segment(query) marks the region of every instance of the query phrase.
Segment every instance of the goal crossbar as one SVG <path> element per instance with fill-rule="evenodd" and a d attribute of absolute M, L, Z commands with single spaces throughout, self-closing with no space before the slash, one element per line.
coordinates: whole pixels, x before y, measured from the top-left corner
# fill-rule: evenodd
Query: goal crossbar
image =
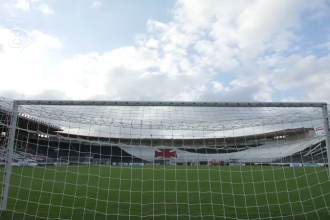
<path fill-rule="evenodd" d="M 319 102 L 193 102 L 171 101 L 110 101 L 90 100 L 86 101 L 76 100 L 13 100 L 19 105 L 86 105 L 109 106 L 177 106 L 184 107 L 182 106 L 188 107 L 195 106 L 210 107 L 322 107 L 327 106 L 327 103 Z"/>

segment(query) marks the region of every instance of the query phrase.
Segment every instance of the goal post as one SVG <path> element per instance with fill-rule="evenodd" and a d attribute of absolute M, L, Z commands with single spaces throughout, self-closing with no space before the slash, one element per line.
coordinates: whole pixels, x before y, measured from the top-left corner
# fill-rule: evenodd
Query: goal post
<path fill-rule="evenodd" d="M 223 102 L 135 101 L 59 100 L 9 100 L 0 98 L 0 174 L 4 178 L 1 192 L 0 219 L 114 219 L 190 219 L 321 219 L 330 218 L 330 136 L 328 103 L 262 102 Z"/>
<path fill-rule="evenodd" d="M 0 208 L 1 206 L 1 210 L 6 210 L 8 193 L 9 188 L 9 184 L 11 173 L 12 166 L 11 166 L 13 150 L 14 148 L 15 136 L 17 120 L 18 110 L 18 106 L 17 102 L 13 102 L 13 107 L 11 113 L 10 123 L 9 134 L 7 152 L 7 157 L 5 163 L 5 169 L 4 173 L 2 190 L 1 203 Z"/>
<path fill-rule="evenodd" d="M 330 180 L 330 135 L 329 118 L 329 114 L 327 105 L 324 105 L 322 109 L 323 117 L 323 121 L 325 134 L 325 138 L 327 154 L 328 161 L 329 173 L 329 182 Z"/>

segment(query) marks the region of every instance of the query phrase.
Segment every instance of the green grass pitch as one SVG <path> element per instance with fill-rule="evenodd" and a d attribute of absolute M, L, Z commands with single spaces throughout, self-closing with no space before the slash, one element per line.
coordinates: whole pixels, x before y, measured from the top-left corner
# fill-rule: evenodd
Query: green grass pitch
<path fill-rule="evenodd" d="M 78 220 L 121 220 L 128 219 L 135 220 L 139 219 L 148 220 L 164 220 L 231 219 L 270 219 L 275 220 L 330 219 L 330 186 L 328 168 L 301 167 L 249 166 L 241 167 L 225 166 L 219 167 L 193 166 L 102 166 L 95 165 L 91 166 L 79 166 L 57 167 L 53 166 L 23 167 L 13 167 L 11 178 L 7 211 L 0 212 L 0 219 L 11 220 L 71 219 Z M 3 176 L 3 167 L 0 171 Z"/>

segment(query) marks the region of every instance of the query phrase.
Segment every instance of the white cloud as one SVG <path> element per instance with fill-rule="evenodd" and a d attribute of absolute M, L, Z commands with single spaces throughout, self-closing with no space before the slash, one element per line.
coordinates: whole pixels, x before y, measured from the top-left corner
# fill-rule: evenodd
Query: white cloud
<path fill-rule="evenodd" d="M 299 102 L 299 100 L 293 97 L 289 97 L 282 99 L 281 102 Z"/>
<path fill-rule="evenodd" d="M 29 11 L 30 9 L 30 5 L 28 0 L 17 0 L 16 3 L 13 3 L 13 6 L 16 8 L 20 9 L 24 11 Z"/>
<path fill-rule="evenodd" d="M 296 55 L 287 60 L 287 68 L 280 71 L 274 72 L 274 82 L 280 86 L 287 88 L 298 88 L 303 90 L 302 92 L 306 100 L 330 101 L 330 88 L 328 83 L 330 80 L 330 54 L 327 55 L 318 59 L 314 55 L 304 57 Z"/>
<path fill-rule="evenodd" d="M 308 2 L 310 1 L 278 1 L 274 2 L 256 1 L 242 1 L 244 2 L 235 1 L 225 3 L 218 1 L 207 1 L 200 4 L 191 4 L 187 1 L 180 1 L 182 6 L 175 11 L 179 20 L 184 26 L 184 30 L 200 33 L 202 31 L 209 31 L 211 39 L 213 37 L 215 49 L 219 48 L 222 51 L 228 48 L 230 52 L 234 45 L 239 49 L 243 58 L 252 58 L 264 52 L 268 49 L 280 49 L 284 50 L 289 47 L 289 43 L 296 38 L 290 29 L 300 27 L 300 13 L 305 10 L 317 9 L 321 10 L 322 5 L 322 1 Z"/>
<path fill-rule="evenodd" d="M 39 0 L 16 0 L 11 6 L 15 8 L 20 9 L 24 11 L 30 11 L 31 9 L 40 11 L 45 14 L 53 14 L 54 12 L 54 11 L 51 7 L 44 3 L 40 4 L 39 5 Z M 12 12 L 11 12 L 12 14 L 14 13 Z M 16 15 L 15 13 L 14 15 Z M 8 4 L 7 5 L 8 7 Z"/>
<path fill-rule="evenodd" d="M 146 47 L 151 48 L 157 48 L 158 47 L 158 43 L 159 43 L 157 40 L 153 39 L 149 39 L 147 43 L 146 42 Z"/>
<path fill-rule="evenodd" d="M 223 83 L 215 81 L 213 83 L 212 81 L 213 87 L 213 91 L 216 92 L 220 92 L 225 90 Z"/>
<path fill-rule="evenodd" d="M 54 12 L 49 6 L 45 4 L 41 4 L 41 6 L 40 4 L 38 8 L 42 13 L 47 14 L 53 14 Z"/>
<path fill-rule="evenodd" d="M 6 74 L 0 74 L 5 83 L 1 85 L 1 91 L 7 91 L 14 90 L 15 92 L 25 94 L 27 95 L 40 93 L 49 88 L 49 84 L 48 77 L 56 67 L 55 68 L 56 62 L 52 52 L 60 50 L 61 46 L 60 42 L 55 38 L 44 34 L 39 31 L 35 30 L 31 32 L 26 32 L 30 40 L 30 45 L 21 52 L 21 48 L 13 48 L 9 46 L 8 42 L 10 34 L 10 30 L 0 28 L 0 50 L 1 72 Z"/>
<path fill-rule="evenodd" d="M 330 52 L 330 35 L 329 33 L 328 42 L 327 41 L 326 46 Z"/>
<path fill-rule="evenodd" d="M 102 3 L 98 1 L 96 1 L 92 3 L 92 7 L 95 8 L 101 7 L 102 5 Z"/>

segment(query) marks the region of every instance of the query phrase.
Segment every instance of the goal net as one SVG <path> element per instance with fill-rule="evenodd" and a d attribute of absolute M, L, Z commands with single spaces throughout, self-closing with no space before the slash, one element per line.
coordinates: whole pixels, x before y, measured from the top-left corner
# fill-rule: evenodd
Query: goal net
<path fill-rule="evenodd" d="M 329 134 L 328 114 L 327 105 L 323 103 L 234 103 L 170 102 L 78 101 L 15 101 L 1 98 L 0 105 L 0 174 L 3 183 L 1 190 L 0 219 L 16 220 L 67 219 L 83 220 L 160 219 L 173 220 L 214 219 L 244 219 L 273 220 L 330 219 Z"/>

